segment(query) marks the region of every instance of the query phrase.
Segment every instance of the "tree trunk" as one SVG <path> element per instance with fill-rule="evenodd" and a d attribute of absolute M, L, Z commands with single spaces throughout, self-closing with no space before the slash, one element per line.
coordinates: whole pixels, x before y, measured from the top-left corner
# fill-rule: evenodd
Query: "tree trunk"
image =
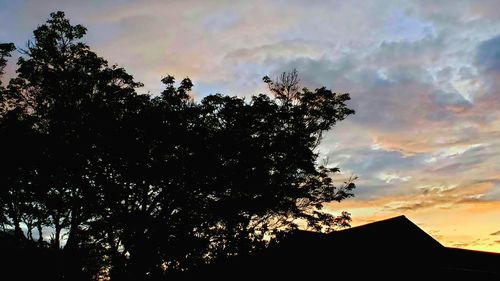
<path fill-rule="evenodd" d="M 25 238 L 24 234 L 20 226 L 20 220 L 16 217 L 18 216 L 14 216 L 13 220 L 14 224 L 14 232 L 16 237 L 22 240 L 26 239 Z"/>
<path fill-rule="evenodd" d="M 23 232 L 20 226 L 20 217 L 17 211 L 17 209 L 14 205 L 14 203 L 10 204 L 9 205 L 10 211 L 12 218 L 14 226 L 14 233 L 15 237 L 20 239 L 21 240 L 25 239 L 24 233 Z"/>
<path fill-rule="evenodd" d="M 33 226 L 32 222 L 28 222 L 30 223 L 26 223 L 27 227 L 27 238 L 32 241 L 34 240 L 33 237 L 32 232 Z"/>
<path fill-rule="evenodd" d="M 125 278 L 124 273 L 125 275 L 125 261 L 123 255 L 119 251 L 117 242 L 111 226 L 109 226 L 107 230 L 107 236 L 108 242 L 110 249 L 110 259 L 111 269 L 109 273 L 111 280 L 118 279 L 116 280 L 121 280 Z"/>
<path fill-rule="evenodd" d="M 76 249 L 76 248 L 78 245 L 78 237 L 77 239 L 78 233 L 78 226 L 79 224 L 77 220 L 73 219 L 71 223 L 67 242 L 65 246 L 65 250 L 71 250 Z"/>
<path fill-rule="evenodd" d="M 71 213 L 71 221 L 69 233 L 67 242 L 65 246 L 65 250 L 70 251 L 76 249 L 78 245 L 78 228 L 80 221 L 78 213 L 75 208 L 74 208 Z"/>
<path fill-rule="evenodd" d="M 58 250 L 60 249 L 60 235 L 62 227 L 59 220 L 59 216 L 55 216 L 54 219 L 55 235 L 53 243 L 55 248 Z"/>
<path fill-rule="evenodd" d="M 38 240 L 38 242 L 41 246 L 43 243 L 43 233 L 41 220 L 38 220 L 36 225 L 39 237 Z"/>

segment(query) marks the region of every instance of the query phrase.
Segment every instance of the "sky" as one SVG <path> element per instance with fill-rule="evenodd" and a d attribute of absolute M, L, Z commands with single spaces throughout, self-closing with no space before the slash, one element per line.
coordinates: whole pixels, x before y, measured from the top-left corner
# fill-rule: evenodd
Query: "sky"
<path fill-rule="evenodd" d="M 46 20 L 51 12 L 62 10 L 74 24 L 81 24 L 89 28 L 85 40 L 95 52 L 112 63 L 123 67 L 145 85 L 140 91 L 155 94 L 161 91 L 160 78 L 170 73 L 178 78 L 190 77 L 194 83 L 193 96 L 198 99 L 213 93 L 242 96 L 267 92 L 261 78 L 265 75 L 275 76 L 282 72 L 297 69 L 303 85 L 313 89 L 325 86 L 337 92 L 349 92 L 352 98 L 349 104 L 357 112 L 327 133 L 317 151 L 321 161 L 340 168 L 344 177 L 357 176 L 355 198 L 327 205 L 327 210 L 335 213 L 345 209 L 353 215 L 353 226 L 404 214 L 445 246 L 500 252 L 500 109 L 500 1 L 490 0 L 348 1 L 286 0 L 246 1 L 133 1 L 129 0 L 97 1 L 0 0 L 0 42 L 13 42 L 21 49 L 32 36 L 32 31 Z M 15 56 L 6 70 L 11 77 L 15 70 Z"/>

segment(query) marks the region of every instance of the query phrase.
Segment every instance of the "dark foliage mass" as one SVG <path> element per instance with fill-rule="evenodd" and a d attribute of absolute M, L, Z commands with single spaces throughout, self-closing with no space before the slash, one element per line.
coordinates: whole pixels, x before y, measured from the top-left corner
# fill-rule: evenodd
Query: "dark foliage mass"
<path fill-rule="evenodd" d="M 337 187 L 330 177 L 339 170 L 318 165 L 315 150 L 323 133 L 354 112 L 346 106 L 349 94 L 337 94 L 325 88 L 313 90 L 300 89 L 297 72 L 286 73 L 274 80 L 264 77 L 271 95 L 259 94 L 248 99 L 212 94 L 196 102 L 189 94 L 193 84 L 187 77 L 177 84 L 172 76 L 163 77 L 164 91 L 156 95 L 138 94 L 135 89 L 142 85 L 124 70 L 96 55 L 81 39 L 87 31 L 82 25 L 72 25 L 62 12 L 57 12 L 35 30 L 33 39 L 21 52 L 16 77 L 5 87 L 0 86 L 0 138 L 2 150 L 0 165 L 0 220 L 5 232 L 12 232 L 23 254 L 35 251 L 56 257 L 63 263 L 47 262 L 53 279 L 87 280 L 106 275 L 114 280 L 160 278 L 165 272 L 180 271 L 265 247 L 270 240 L 300 227 L 322 230 L 348 226 L 350 215 L 344 212 L 336 216 L 322 210 L 324 203 L 342 200 L 351 196 L 354 185 L 350 179 Z M 13 44 L 0 44 L 0 71 L 5 66 L 6 58 L 14 49 Z"/>

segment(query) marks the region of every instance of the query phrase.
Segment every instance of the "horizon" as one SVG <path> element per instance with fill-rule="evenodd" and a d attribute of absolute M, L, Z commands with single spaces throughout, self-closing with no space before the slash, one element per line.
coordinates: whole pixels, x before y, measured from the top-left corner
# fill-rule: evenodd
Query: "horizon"
<path fill-rule="evenodd" d="M 14 42 L 18 48 L 23 48 L 37 26 L 45 22 L 51 12 L 64 11 L 73 24 L 81 24 L 88 28 L 85 40 L 95 52 L 112 63 L 124 67 L 136 80 L 145 84 L 140 93 L 158 94 L 162 88 L 160 80 L 165 74 L 191 78 L 194 84 L 192 95 L 198 100 L 209 94 L 219 93 L 246 97 L 267 91 L 261 77 L 268 75 L 272 78 L 282 72 L 297 68 L 303 85 L 312 89 L 324 86 L 338 93 L 350 92 L 352 100 L 348 103 L 356 112 L 327 133 L 317 151 L 330 167 L 340 167 L 343 177 L 358 176 L 354 198 L 326 206 L 334 213 L 345 210 L 352 214 L 353 226 L 403 214 L 445 246 L 500 253 L 500 114 L 498 110 L 500 103 L 500 1 L 407 1 L 379 2 L 375 1 L 351 2 L 252 1 L 233 3 L 226 1 L 112 1 L 83 3 L 79 1 L 0 1 L 0 42 Z M 15 53 L 8 63 L 6 78 L 13 77 L 19 53 Z"/>

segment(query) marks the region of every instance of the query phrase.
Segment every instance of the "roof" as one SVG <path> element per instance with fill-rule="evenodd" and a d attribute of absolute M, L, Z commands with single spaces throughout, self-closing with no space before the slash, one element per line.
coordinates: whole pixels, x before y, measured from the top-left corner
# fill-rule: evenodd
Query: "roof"
<path fill-rule="evenodd" d="M 239 280 L 262 279 L 262 277 L 294 280 L 319 278 L 346 277 L 358 279 L 368 275 L 390 279 L 407 279 L 411 277 L 466 277 L 478 280 L 500 280 L 500 254 L 490 253 L 449 248 L 445 247 L 404 216 L 400 216 L 327 234 L 305 231 L 299 231 L 295 233 L 276 245 L 254 255 L 236 258 L 204 269 L 189 277 L 202 275 L 204 280 L 208 278 Z"/>
<path fill-rule="evenodd" d="M 356 240 L 357 244 L 361 243 L 364 246 L 374 246 L 373 244 L 367 245 L 367 243 L 374 243 L 383 247 L 403 247 L 407 249 L 418 250 L 428 250 L 432 248 L 439 248 L 444 247 L 437 241 L 404 216 L 399 216 L 388 219 L 370 223 L 364 225 L 330 233 L 329 236 L 332 239 L 345 239 Z"/>

